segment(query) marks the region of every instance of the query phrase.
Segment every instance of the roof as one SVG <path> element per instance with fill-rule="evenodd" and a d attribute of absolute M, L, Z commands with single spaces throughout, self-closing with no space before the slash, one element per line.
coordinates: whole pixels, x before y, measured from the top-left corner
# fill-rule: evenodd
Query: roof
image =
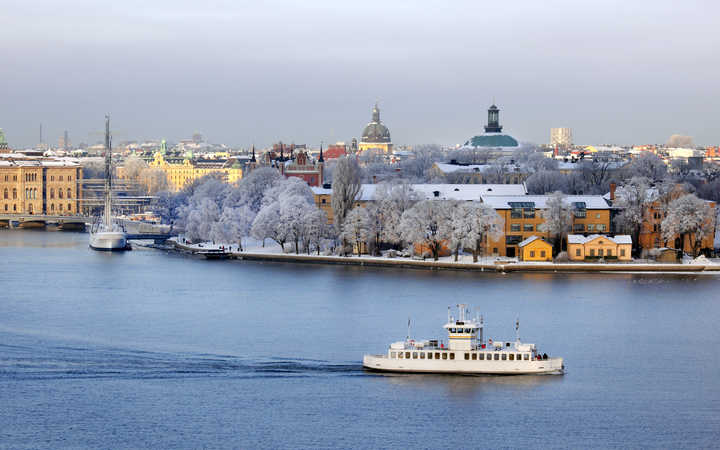
<path fill-rule="evenodd" d="M 474 147 L 518 147 L 519 145 L 517 140 L 510 135 L 498 133 L 485 133 L 483 134 L 474 136 L 465 144 Z"/>
<path fill-rule="evenodd" d="M 515 195 L 511 196 L 503 195 L 483 195 L 481 200 L 496 209 L 512 209 L 511 203 L 524 203 L 533 202 L 536 209 L 545 209 L 547 201 L 551 196 L 549 195 Z M 601 195 L 569 195 L 565 197 L 566 202 L 570 204 L 580 203 L 584 203 L 586 209 L 611 209 L 606 201 Z"/>
<path fill-rule="evenodd" d="M 551 245 L 539 237 L 534 235 L 533 235 L 522 241 L 517 245 L 522 248 L 523 247 L 537 240 L 539 240 L 544 243 L 548 245 Z"/>
<path fill-rule="evenodd" d="M 442 163 L 437 162 L 434 165 L 442 172 L 446 174 L 459 172 L 463 173 L 467 172 L 471 173 L 483 173 L 494 166 L 490 164 L 464 164 Z M 504 170 L 512 172 L 520 172 L 520 166 L 516 164 L 511 164 L 503 166 Z"/>
<path fill-rule="evenodd" d="M 574 234 L 570 234 L 567 238 L 568 244 L 583 244 L 589 242 L 598 238 L 604 238 L 616 244 L 632 244 L 631 236 L 627 235 L 618 235 L 614 237 L 610 237 L 608 236 L 595 234 L 587 236 L 580 235 Z"/>
<path fill-rule="evenodd" d="M 496 195 L 510 195 L 524 198 L 524 194 L 526 191 L 524 184 L 411 184 L 412 189 L 419 194 L 422 199 L 458 200 L 465 201 L 480 201 L 482 197 Z M 374 199 L 375 191 L 378 185 L 376 184 L 362 184 L 359 198 L 360 201 L 369 201 Z M 312 189 L 315 195 L 331 195 L 333 190 L 317 187 L 313 187 Z"/>

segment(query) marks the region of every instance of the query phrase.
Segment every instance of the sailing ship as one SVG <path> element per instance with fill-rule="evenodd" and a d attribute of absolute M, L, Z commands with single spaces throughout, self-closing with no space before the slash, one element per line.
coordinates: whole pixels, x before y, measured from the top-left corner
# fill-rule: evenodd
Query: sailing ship
<path fill-rule="evenodd" d="M 129 249 L 126 232 L 120 224 L 114 222 L 112 216 L 112 159 L 110 128 L 110 123 L 109 116 L 106 116 L 105 143 L 105 169 L 104 174 L 105 178 L 104 195 L 104 210 L 102 216 L 97 218 L 90 228 L 89 244 L 92 249 L 104 251 L 119 251 Z"/>
<path fill-rule="evenodd" d="M 466 319 L 466 305 L 460 304 L 458 318 L 452 317 L 448 309 L 448 321 L 444 326 L 448 334 L 448 343 L 436 340 L 412 340 L 408 334 L 406 340 L 392 343 L 385 354 L 371 355 L 364 355 L 363 366 L 367 369 L 375 371 L 396 372 L 472 374 L 494 374 L 498 375 L 519 374 L 562 374 L 564 370 L 563 357 L 550 357 L 545 353 L 540 353 L 535 344 L 521 342 L 518 334 L 514 342 L 484 340 L 483 333 L 484 324 L 482 318 Z M 519 328 L 519 320 L 516 324 L 516 332 Z"/>

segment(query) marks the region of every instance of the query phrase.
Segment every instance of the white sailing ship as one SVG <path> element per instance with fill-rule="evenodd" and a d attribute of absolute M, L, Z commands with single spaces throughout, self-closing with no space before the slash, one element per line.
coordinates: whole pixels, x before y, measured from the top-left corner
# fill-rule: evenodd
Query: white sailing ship
<path fill-rule="evenodd" d="M 105 145 L 105 175 L 104 202 L 104 209 L 102 217 L 95 221 L 90 228 L 89 246 L 93 249 L 107 251 L 118 251 L 128 249 L 128 245 L 127 236 L 122 226 L 114 222 L 112 216 L 112 189 L 111 144 L 109 116 L 106 116 Z"/>
<path fill-rule="evenodd" d="M 444 326 L 448 334 L 447 344 L 437 340 L 412 340 L 408 335 L 405 341 L 393 342 L 385 354 L 373 355 L 364 355 L 363 366 L 367 369 L 378 371 L 428 373 L 481 374 L 507 375 L 512 374 L 562 374 L 564 370 L 563 357 L 550 357 L 539 352 L 535 344 L 521 342 L 518 335 L 514 342 L 504 341 L 483 340 L 483 318 L 466 319 L 466 305 L 462 304 L 459 307 L 459 318 L 452 317 L 448 309 L 448 321 Z M 519 322 L 516 322 L 516 332 L 519 328 Z"/>

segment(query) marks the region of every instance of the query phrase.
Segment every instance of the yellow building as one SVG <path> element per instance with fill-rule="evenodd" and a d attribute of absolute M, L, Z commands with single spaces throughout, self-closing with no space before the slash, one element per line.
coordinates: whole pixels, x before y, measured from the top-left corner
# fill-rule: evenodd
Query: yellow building
<path fill-rule="evenodd" d="M 360 142 L 358 144 L 358 151 L 360 152 L 372 150 L 380 151 L 386 154 L 391 154 L 393 151 L 393 143 L 392 145 L 389 129 L 380 121 L 380 113 L 377 103 L 372 112 L 372 121 L 365 126 Z"/>
<path fill-rule="evenodd" d="M 546 203 L 550 196 L 542 195 L 507 196 L 483 195 L 482 201 L 494 208 L 503 220 L 503 230 L 497 239 L 488 239 L 486 246 L 486 253 L 495 255 L 513 257 L 518 256 L 518 244 L 534 235 L 548 240 L 552 237 L 546 232 L 541 231 L 540 225 L 544 223 L 543 212 L 546 208 Z M 566 200 L 573 211 L 572 233 L 608 233 L 610 229 L 610 208 L 602 196 L 565 196 Z"/>
<path fill-rule="evenodd" d="M 537 236 L 531 236 L 518 244 L 519 252 L 519 261 L 552 261 L 553 256 L 552 253 L 553 249 L 551 244 Z"/>
<path fill-rule="evenodd" d="M 632 243 L 631 237 L 627 235 L 620 235 L 613 237 L 598 235 L 583 236 L 572 234 L 568 236 L 568 256 L 570 260 L 581 261 L 599 259 L 615 259 L 623 261 L 627 261 L 631 260 Z"/>
<path fill-rule="evenodd" d="M 40 214 L 59 215 L 73 215 L 78 213 L 81 194 L 82 168 L 78 163 L 48 158 L 15 157 L 11 154 L 7 154 L 0 161 L 0 213 L 7 214 L 21 214 L 36 215 Z"/>
<path fill-rule="evenodd" d="M 220 174 L 225 182 L 233 183 L 242 179 L 243 171 L 239 164 L 234 164 L 229 160 L 221 160 L 185 159 L 166 160 L 162 153 L 158 152 L 148 166 L 160 169 L 166 174 L 169 185 L 173 190 L 177 191 L 183 188 L 186 184 L 191 183 L 195 180 L 210 174 Z"/>

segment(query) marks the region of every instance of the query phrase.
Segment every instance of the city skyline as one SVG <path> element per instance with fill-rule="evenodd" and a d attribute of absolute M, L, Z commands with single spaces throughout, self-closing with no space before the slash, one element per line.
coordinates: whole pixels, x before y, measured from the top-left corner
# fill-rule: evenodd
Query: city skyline
<path fill-rule="evenodd" d="M 198 7 L 189 2 L 128 3 L 109 7 L 76 0 L 67 4 L 10 2 L 0 32 L 0 47 L 11 67 L 0 74 L 4 90 L 0 121 L 11 147 L 23 148 L 38 144 L 38 125 L 42 123 L 46 143 L 54 143 L 68 129 L 71 141 L 91 144 L 106 112 L 114 117 L 116 139 L 184 139 L 197 129 L 211 142 L 240 146 L 266 146 L 279 140 L 307 143 L 346 141 L 359 136 L 377 99 L 395 144 L 460 144 L 483 130 L 487 107 L 495 100 L 501 108 L 504 129 L 521 141 L 549 143 L 550 127 L 571 127 L 576 143 L 621 145 L 663 143 L 673 134 L 691 135 L 697 145 L 717 145 L 712 122 L 720 108 L 707 100 L 720 92 L 712 77 L 719 63 L 708 57 L 720 42 L 709 30 L 719 7 L 710 2 L 696 2 L 697 7 L 678 9 L 670 2 L 605 3 L 591 6 L 562 2 L 550 6 L 527 3 L 509 5 L 454 4 L 453 9 L 430 4 L 365 2 L 348 6 L 319 1 L 301 6 L 283 2 L 241 5 L 220 2 Z"/>

